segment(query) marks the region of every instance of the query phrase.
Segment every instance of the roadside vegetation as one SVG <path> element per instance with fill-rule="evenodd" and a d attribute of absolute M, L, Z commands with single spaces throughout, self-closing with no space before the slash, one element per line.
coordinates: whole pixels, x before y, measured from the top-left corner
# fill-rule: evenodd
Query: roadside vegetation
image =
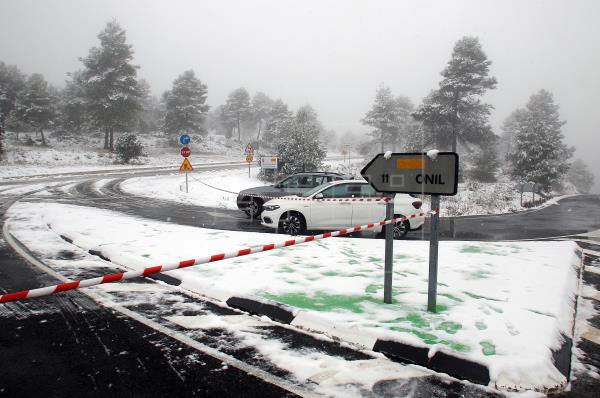
<path fill-rule="evenodd" d="M 157 97 L 152 95 L 150 83 L 138 77 L 139 66 L 134 64 L 134 48 L 127 42 L 126 31 L 115 21 L 110 21 L 98 35 L 98 44 L 80 58 L 81 68 L 67 74 L 68 78 L 63 88 L 52 87 L 39 72 L 26 76 L 17 67 L 0 61 L 0 158 L 6 162 L 6 130 L 16 135 L 10 146 L 50 147 L 67 138 L 78 137 L 89 138 L 89 152 L 101 150 L 118 162 L 126 163 L 142 154 L 140 137 L 150 134 L 162 136 L 166 147 L 178 147 L 177 138 L 182 133 L 191 134 L 196 147 L 208 142 L 210 136 L 220 136 L 225 146 L 241 153 L 248 142 L 259 154 L 279 156 L 283 174 L 321 169 L 327 151 L 363 157 L 366 162 L 376 153 L 387 151 L 419 152 L 433 148 L 458 152 L 461 158 L 460 181 L 464 183 L 505 183 L 508 175 L 515 187 L 521 183 L 535 184 L 533 189 L 542 197 L 565 191 L 589 192 L 594 183 L 594 176 L 581 159 L 573 161 L 574 149 L 565 145 L 560 114 L 552 93 L 544 89 L 532 94 L 528 102 L 507 117 L 499 133 L 494 132 L 489 120 L 493 107 L 483 101 L 483 96 L 501 84 L 490 72 L 491 62 L 477 37 L 463 37 L 456 42 L 447 65 L 441 69 L 441 80 L 419 104 L 415 105 L 409 97 L 395 94 L 384 82 L 377 88 L 371 109 L 356 118 L 371 129 L 367 134 L 329 130 L 320 122 L 317 111 L 308 104 L 293 110 L 281 99 L 275 99 L 263 92 L 250 93 L 243 86 L 231 91 L 223 103 L 212 108 L 206 103 L 210 89 L 193 70 L 186 70 L 174 79 L 171 89 Z M 94 147 L 94 138 L 102 134 L 101 148 Z"/>

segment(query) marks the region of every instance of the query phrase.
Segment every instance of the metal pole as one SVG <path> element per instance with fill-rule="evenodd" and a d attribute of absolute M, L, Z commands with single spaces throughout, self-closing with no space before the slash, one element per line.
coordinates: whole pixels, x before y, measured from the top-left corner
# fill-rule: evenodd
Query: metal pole
<path fill-rule="evenodd" d="M 393 235 L 394 225 L 390 224 L 385 226 L 385 257 L 384 280 L 384 303 L 388 304 L 392 304 L 392 287 L 393 265 Z M 394 216 L 394 203 L 393 199 L 386 203 L 386 220 L 391 220 Z M 392 194 L 391 199 L 395 196 Z"/>
<path fill-rule="evenodd" d="M 438 231 L 439 219 L 440 195 L 432 195 L 431 200 L 431 210 L 436 210 L 436 213 L 431 217 L 430 232 L 430 242 L 429 265 L 428 294 L 428 302 L 427 309 L 431 312 L 436 312 L 437 279 L 438 269 Z"/>
<path fill-rule="evenodd" d="M 250 179 L 251 176 L 250 165 L 251 163 L 252 162 L 248 161 L 248 175 Z"/>
<path fill-rule="evenodd" d="M 348 148 L 348 165 L 350 169 L 351 166 L 351 150 L 349 146 Z"/>
<path fill-rule="evenodd" d="M 188 193 L 188 173 L 186 170 L 185 174 L 186 184 L 186 193 Z"/>
<path fill-rule="evenodd" d="M 520 206 L 523 207 L 523 187 L 522 185 L 520 192 Z"/>

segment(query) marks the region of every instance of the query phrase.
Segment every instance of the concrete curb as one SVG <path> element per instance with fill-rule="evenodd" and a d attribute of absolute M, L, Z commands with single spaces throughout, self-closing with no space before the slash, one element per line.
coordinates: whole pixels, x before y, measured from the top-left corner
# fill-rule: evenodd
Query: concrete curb
<path fill-rule="evenodd" d="M 442 349 L 435 351 L 433 355 L 429 357 L 430 347 L 413 345 L 398 341 L 378 338 L 367 331 L 354 327 L 342 327 L 330 323 L 326 318 L 313 313 L 266 299 L 258 299 L 253 297 L 229 296 L 214 297 L 204 292 L 194 291 L 213 300 L 224 303 L 231 308 L 238 309 L 253 315 L 265 316 L 275 321 L 302 329 L 310 332 L 323 334 L 337 341 L 348 343 L 358 348 L 381 353 L 390 358 L 406 363 L 422 366 L 437 372 L 444 373 L 455 378 L 486 386 L 491 383 L 490 369 L 484 364 L 465 358 L 459 354 Z M 559 349 L 551 351 L 554 365 L 565 377 L 568 383 L 570 379 L 571 362 L 572 338 L 563 334 L 563 343 Z M 181 285 L 181 280 L 168 275 L 159 274 L 149 277 L 176 286 Z M 583 263 L 583 252 L 578 245 L 575 253 L 582 262 L 578 265 L 574 265 L 578 273 L 578 284 L 580 283 Z M 92 249 L 87 249 L 74 245 L 108 262 L 115 263 L 100 251 Z M 74 244 L 68 236 L 60 235 L 62 239 L 69 243 Z M 578 294 L 573 303 L 576 312 Z M 576 315 L 575 311 L 572 322 L 574 330 Z"/>
<path fill-rule="evenodd" d="M 456 378 L 487 386 L 490 381 L 489 370 L 485 365 L 459 357 L 443 351 L 437 351 L 430 359 L 428 356 L 429 348 L 414 346 L 400 342 L 371 337 L 361 329 L 341 327 L 333 325 L 321 317 L 316 316 L 307 311 L 294 308 L 274 301 L 249 297 L 242 297 L 233 295 L 227 298 L 206 297 L 225 303 L 229 307 L 244 311 L 254 315 L 265 316 L 275 321 L 308 331 L 324 334 L 337 341 L 349 343 L 361 349 L 366 349 L 378 352 L 397 360 L 422 366 L 440 372 L 445 373 Z M 105 261 L 117 264 L 99 250 L 84 248 L 74 244 L 72 239 L 65 235 L 59 235 L 63 240 Z M 147 276 L 153 279 L 160 280 L 171 285 L 180 286 L 182 280 L 163 274 Z"/>

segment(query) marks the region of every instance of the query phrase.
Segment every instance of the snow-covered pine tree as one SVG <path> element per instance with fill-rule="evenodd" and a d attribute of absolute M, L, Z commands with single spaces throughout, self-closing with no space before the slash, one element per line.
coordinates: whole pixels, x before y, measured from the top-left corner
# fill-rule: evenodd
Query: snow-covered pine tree
<path fill-rule="evenodd" d="M 235 122 L 235 127 L 237 127 L 238 137 L 238 141 L 241 141 L 241 126 L 242 122 L 246 121 L 252 117 L 252 112 L 250 101 L 250 96 L 248 92 L 245 88 L 239 88 L 229 93 L 226 103 L 224 107 L 225 113 L 229 119 Z"/>
<path fill-rule="evenodd" d="M 55 105 L 56 98 L 52 95 L 50 87 L 41 74 L 32 74 L 27 80 L 24 89 L 20 92 L 16 103 L 15 112 L 18 120 L 34 128 L 37 132 L 41 133 L 42 145 L 46 146 L 46 142 L 44 134 L 44 130 L 51 126 L 54 120 L 56 114 Z"/>
<path fill-rule="evenodd" d="M 257 125 L 257 133 L 256 142 L 259 143 L 261 134 L 265 121 L 269 115 L 272 109 L 273 104 L 273 100 L 266 95 L 262 92 L 257 92 L 252 99 L 251 110 L 253 118 Z"/>
<path fill-rule="evenodd" d="M 375 129 L 372 133 L 374 137 L 379 137 L 381 152 L 384 152 L 384 146 L 386 142 L 389 142 L 389 138 L 395 135 L 401 124 L 401 113 L 399 107 L 400 102 L 396 100 L 393 96 L 390 88 L 382 84 L 377 91 L 372 108 L 367 112 L 361 122 Z"/>
<path fill-rule="evenodd" d="M 14 108 L 18 94 L 25 87 L 25 78 L 16 66 L 8 65 L 1 61 L 0 62 L 0 158 L 2 157 L 4 150 L 3 140 L 6 129 L 6 122 Z"/>
<path fill-rule="evenodd" d="M 183 73 L 173 82 L 173 86 L 171 90 L 164 94 L 166 109 L 164 124 L 165 132 L 169 135 L 176 135 L 185 132 L 205 135 L 207 133 L 204 124 L 209 107 L 205 102 L 207 97 L 207 86 L 200 81 L 195 75 L 194 70 L 188 70 Z"/>
<path fill-rule="evenodd" d="M 311 117 L 307 117 L 307 112 L 300 112 L 294 118 L 284 119 L 276 124 L 276 145 L 277 151 L 283 165 L 282 172 L 287 175 L 298 172 L 320 170 L 326 155 L 326 151 L 319 139 L 320 127 L 318 123 Z"/>
<path fill-rule="evenodd" d="M 497 136 L 493 134 L 489 134 L 485 140 L 485 141 L 480 144 L 479 147 L 472 156 L 472 163 L 469 172 L 470 177 L 474 180 L 482 182 L 496 182 L 496 172 L 498 169 L 500 163 L 498 159 L 498 152 L 497 148 L 498 144 L 498 140 Z"/>
<path fill-rule="evenodd" d="M 59 123 L 64 130 L 71 132 L 80 132 L 89 121 L 86 114 L 86 107 L 84 87 L 80 83 L 81 71 L 70 73 L 71 78 L 67 81 L 64 89 L 60 92 L 59 101 Z"/>
<path fill-rule="evenodd" d="M 552 184 L 558 182 L 569 170 L 569 159 L 573 153 L 574 149 L 567 147 L 564 143 L 561 129 L 565 122 L 560 120 L 559 107 L 554 102 L 552 94 L 545 90 L 540 90 L 539 92 L 531 96 L 526 108 L 518 113 L 515 124 L 514 145 L 508 156 L 511 163 L 511 174 L 516 180 L 537 183 L 545 191 L 550 191 Z"/>
<path fill-rule="evenodd" d="M 273 147 L 277 140 L 277 136 L 280 130 L 276 127 L 284 121 L 291 119 L 293 115 L 291 111 L 289 111 L 288 106 L 280 99 L 276 99 L 273 103 L 266 120 L 265 131 L 263 135 L 262 146 Z"/>
<path fill-rule="evenodd" d="M 495 88 L 497 83 L 495 77 L 489 77 L 489 68 L 491 64 L 476 37 L 464 37 L 455 44 L 451 58 L 446 67 L 441 73 L 443 78 L 439 84 L 439 88 L 431 93 L 424 99 L 423 103 L 413 115 L 417 120 L 427 124 L 437 126 L 433 130 L 436 134 L 436 142 L 442 147 L 448 147 L 456 153 L 458 142 L 477 144 L 481 137 L 476 133 L 481 129 L 477 128 L 466 129 L 469 125 L 473 126 L 473 121 L 480 121 L 480 127 L 486 126 L 491 106 L 481 102 L 480 98 L 487 90 Z"/>
<path fill-rule="evenodd" d="M 137 81 L 140 88 L 141 98 L 140 104 L 142 109 L 138 117 L 138 128 L 141 133 L 147 133 L 160 130 L 164 123 L 165 109 L 164 103 L 159 100 L 156 96 L 151 95 L 151 90 L 150 85 L 144 78 Z"/>
<path fill-rule="evenodd" d="M 567 180 L 581 193 L 585 194 L 589 193 L 594 184 L 595 177 L 593 173 L 589 170 L 586 163 L 579 159 L 577 159 L 572 163 L 567 175 Z"/>
<path fill-rule="evenodd" d="M 501 162 L 506 162 L 508 154 L 511 153 L 514 143 L 515 136 L 518 126 L 518 121 L 523 117 L 519 114 L 525 111 L 521 109 L 517 109 L 510 114 L 504 121 L 501 127 L 502 132 L 500 136 L 498 148 Z"/>
<path fill-rule="evenodd" d="M 126 33 L 116 21 L 110 21 L 99 35 L 100 47 L 91 48 L 87 57 L 80 59 L 85 67 L 80 76 L 80 83 L 85 89 L 86 106 L 97 126 L 103 128 L 105 132 L 104 148 L 114 150 L 114 128 L 124 129 L 131 125 L 141 108 L 140 102 L 141 91 L 136 78 L 138 66 L 132 65 L 133 55 L 132 46 L 126 43 Z"/>

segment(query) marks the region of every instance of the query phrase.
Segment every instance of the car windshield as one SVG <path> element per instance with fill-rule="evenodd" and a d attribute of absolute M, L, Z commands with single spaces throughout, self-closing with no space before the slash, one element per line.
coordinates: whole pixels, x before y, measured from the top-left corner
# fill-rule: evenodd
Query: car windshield
<path fill-rule="evenodd" d="M 308 197 L 319 191 L 324 188 L 332 185 L 332 183 L 325 183 L 327 184 L 320 185 L 308 191 L 303 193 L 300 195 L 298 196 L 307 197 Z"/>

